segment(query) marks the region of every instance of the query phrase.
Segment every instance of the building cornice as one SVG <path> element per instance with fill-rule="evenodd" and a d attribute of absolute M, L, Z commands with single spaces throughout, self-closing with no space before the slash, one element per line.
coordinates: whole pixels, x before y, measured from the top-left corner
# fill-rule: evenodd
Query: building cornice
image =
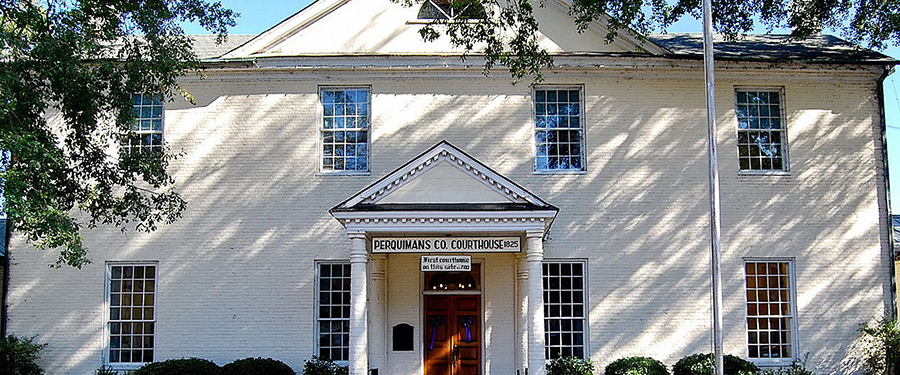
<path fill-rule="evenodd" d="M 469 57 L 464 63 L 458 56 L 344 56 L 311 56 L 277 59 L 220 61 L 205 63 L 201 76 L 184 76 L 185 81 L 213 78 L 220 80 L 322 80 L 334 78 L 338 74 L 345 79 L 360 78 L 367 81 L 380 78 L 461 78 L 484 79 L 483 60 Z M 548 83 L 556 79 L 568 79 L 583 80 L 585 76 L 637 79 L 702 79 L 702 61 L 619 55 L 596 57 L 574 56 L 556 57 L 556 67 L 544 70 L 543 74 Z M 747 79 L 760 79 L 763 72 L 766 80 L 795 81 L 872 81 L 881 75 L 887 65 L 831 64 L 816 64 L 800 63 L 716 61 L 717 77 L 728 80 Z M 507 79 L 508 75 L 502 67 L 496 67 L 492 76 Z M 654 72 L 652 76 L 647 75 L 648 70 Z"/>
<path fill-rule="evenodd" d="M 332 215 L 349 231 L 380 232 L 402 232 L 419 233 L 442 232 L 477 233 L 515 233 L 531 231 L 547 232 L 557 211 L 539 210 L 537 211 L 505 211 L 501 212 L 479 211 L 448 212 L 444 211 L 403 211 L 381 212 L 333 212 Z"/>

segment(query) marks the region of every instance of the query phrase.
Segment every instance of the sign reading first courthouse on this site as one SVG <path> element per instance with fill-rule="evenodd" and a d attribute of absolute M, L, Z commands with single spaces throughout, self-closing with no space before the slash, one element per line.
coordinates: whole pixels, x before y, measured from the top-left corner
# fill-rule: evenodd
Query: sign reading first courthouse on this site
<path fill-rule="evenodd" d="M 421 256 L 421 271 L 425 272 L 429 271 L 433 272 L 436 271 L 465 272 L 471 271 L 472 257 L 467 255 L 443 256 L 437 255 L 439 256 Z"/>
<path fill-rule="evenodd" d="M 521 248 L 521 242 L 519 237 L 373 237 L 371 253 L 452 253 L 467 252 L 479 253 L 502 252 L 519 252 Z"/>

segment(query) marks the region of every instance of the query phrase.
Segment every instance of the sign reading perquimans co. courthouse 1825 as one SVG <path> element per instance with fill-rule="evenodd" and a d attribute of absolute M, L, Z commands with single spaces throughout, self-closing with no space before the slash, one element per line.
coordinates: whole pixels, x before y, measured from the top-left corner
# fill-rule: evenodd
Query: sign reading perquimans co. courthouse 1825
<path fill-rule="evenodd" d="M 520 237 L 373 237 L 371 252 L 376 253 L 414 253 L 469 252 L 478 253 L 501 252 L 519 252 L 521 248 Z"/>

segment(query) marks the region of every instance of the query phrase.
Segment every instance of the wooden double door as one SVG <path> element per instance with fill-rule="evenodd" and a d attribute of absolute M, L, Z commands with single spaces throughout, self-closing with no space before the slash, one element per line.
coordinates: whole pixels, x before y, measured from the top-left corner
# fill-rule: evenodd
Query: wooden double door
<path fill-rule="evenodd" d="M 424 347 L 425 375 L 482 375 L 482 344 L 481 295 L 425 295 Z"/>

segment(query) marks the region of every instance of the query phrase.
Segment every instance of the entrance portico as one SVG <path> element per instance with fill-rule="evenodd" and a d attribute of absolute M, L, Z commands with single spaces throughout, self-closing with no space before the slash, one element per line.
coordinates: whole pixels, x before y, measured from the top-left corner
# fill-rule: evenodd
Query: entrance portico
<path fill-rule="evenodd" d="M 332 209 L 331 213 L 346 228 L 351 246 L 351 279 L 349 365 L 351 375 L 374 373 L 439 375 L 509 373 L 540 375 L 544 373 L 544 319 L 542 296 L 543 239 L 558 210 L 448 143 L 442 142 Z M 480 277 L 485 280 L 483 290 L 425 291 L 424 274 L 416 264 L 429 255 L 465 255 L 481 266 Z M 426 323 L 427 310 L 453 317 L 455 340 L 449 339 L 452 353 L 445 373 L 441 366 L 425 366 L 426 358 L 436 358 L 426 342 L 426 333 L 437 337 L 440 320 Z M 478 311 L 444 313 L 438 305 L 463 301 L 469 305 L 478 300 Z M 456 350 L 473 351 L 473 337 L 483 338 L 476 356 L 457 354 Z M 373 246 L 373 240 L 400 239 L 403 246 Z M 412 351 L 397 350 L 396 343 L 406 339 L 413 340 Z M 412 327 L 412 335 L 401 337 L 403 325 Z M 468 320 L 480 313 L 483 320 Z"/>

